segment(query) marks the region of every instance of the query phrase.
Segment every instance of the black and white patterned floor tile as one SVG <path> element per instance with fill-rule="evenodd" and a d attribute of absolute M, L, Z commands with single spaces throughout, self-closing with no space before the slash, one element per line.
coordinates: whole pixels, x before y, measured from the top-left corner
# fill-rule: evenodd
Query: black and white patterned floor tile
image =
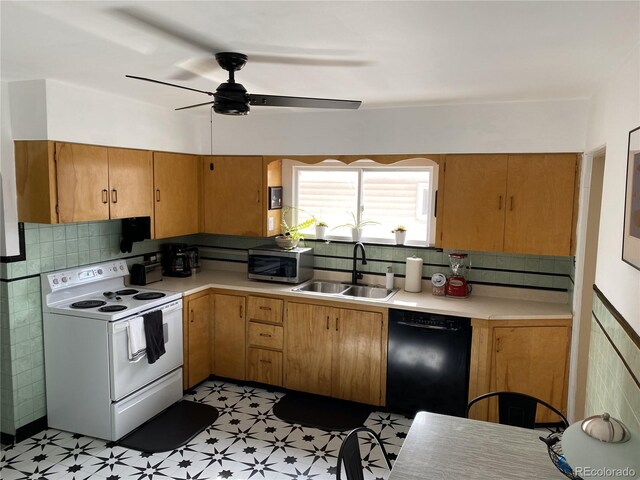
<path fill-rule="evenodd" d="M 184 446 L 173 451 L 149 454 L 121 447 L 115 442 L 108 442 L 80 435 L 49 429 L 17 444 L 3 449 L 0 458 L 0 477 L 4 480 L 223 480 L 335 480 L 337 454 L 346 433 L 324 431 L 284 422 L 273 415 L 272 407 L 285 394 L 250 386 L 245 386 L 219 381 L 207 381 L 184 399 L 211 405 L 218 409 L 220 414 L 217 421 Z M 373 412 L 364 423 L 381 436 L 392 462 L 397 456 L 411 423 L 411 419 L 384 412 Z M 388 473 L 381 451 L 369 440 L 365 438 L 360 441 L 366 480 L 385 479 Z"/>

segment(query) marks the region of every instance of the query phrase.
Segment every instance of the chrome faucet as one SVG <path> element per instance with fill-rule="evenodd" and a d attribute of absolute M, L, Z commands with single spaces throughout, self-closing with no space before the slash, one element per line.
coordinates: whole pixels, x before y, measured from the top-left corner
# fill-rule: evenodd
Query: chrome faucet
<path fill-rule="evenodd" d="M 361 242 L 357 242 L 354 246 L 353 254 L 353 258 L 352 277 L 351 284 L 356 285 L 358 280 L 363 278 L 362 274 L 357 271 L 357 259 L 358 247 L 360 247 L 362 253 L 362 257 L 361 261 L 362 265 L 366 265 L 367 263 L 366 255 L 364 246 Z"/>

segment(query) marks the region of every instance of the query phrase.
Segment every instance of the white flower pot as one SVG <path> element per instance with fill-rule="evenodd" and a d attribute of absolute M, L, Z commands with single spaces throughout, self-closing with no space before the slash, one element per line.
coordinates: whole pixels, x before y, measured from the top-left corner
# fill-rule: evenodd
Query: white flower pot
<path fill-rule="evenodd" d="M 354 242 L 357 242 L 361 240 L 362 236 L 362 229 L 360 228 L 352 228 L 352 238 Z"/>
<path fill-rule="evenodd" d="M 316 232 L 316 239 L 322 240 L 325 238 L 328 226 L 318 226 L 317 224 L 315 228 Z"/>
<path fill-rule="evenodd" d="M 394 234 L 395 234 L 395 238 L 396 244 L 401 245 L 405 243 L 407 231 L 395 231 Z"/>

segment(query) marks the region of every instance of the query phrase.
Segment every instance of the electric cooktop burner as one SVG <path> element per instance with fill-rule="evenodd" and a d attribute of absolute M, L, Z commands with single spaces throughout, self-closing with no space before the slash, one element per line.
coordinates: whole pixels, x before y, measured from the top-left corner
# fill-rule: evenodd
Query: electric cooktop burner
<path fill-rule="evenodd" d="M 108 305 L 98 309 L 98 311 L 103 312 L 114 312 L 121 311 L 127 309 L 127 307 L 123 305 Z"/>
<path fill-rule="evenodd" d="M 83 309 L 100 307 L 104 305 L 106 305 L 107 302 L 99 300 L 84 300 L 86 301 L 82 301 L 76 302 L 71 304 L 71 308 L 78 309 Z"/>
<path fill-rule="evenodd" d="M 119 295 L 133 295 L 138 293 L 138 290 L 132 289 L 122 289 L 124 290 L 120 290 L 116 291 L 116 294 Z"/>
<path fill-rule="evenodd" d="M 144 292 L 133 296 L 134 299 L 139 300 L 151 300 L 161 298 L 165 296 L 166 295 L 165 293 L 157 292 Z"/>

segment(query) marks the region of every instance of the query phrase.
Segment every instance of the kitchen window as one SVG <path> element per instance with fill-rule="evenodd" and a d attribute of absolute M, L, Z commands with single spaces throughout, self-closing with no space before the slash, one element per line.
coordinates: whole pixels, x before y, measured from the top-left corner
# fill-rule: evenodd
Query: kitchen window
<path fill-rule="evenodd" d="M 434 213 L 435 195 L 434 186 L 437 182 L 435 165 L 405 166 L 381 165 L 365 160 L 366 166 L 346 166 L 338 162 L 333 165 L 313 166 L 292 166 L 292 205 L 297 208 L 292 212 L 302 221 L 311 215 L 329 225 L 327 239 L 351 241 L 351 231 L 349 227 L 335 228 L 341 225 L 353 223 L 354 218 L 360 222 L 372 221 L 377 223 L 364 226 L 362 240 L 373 243 L 396 243 L 392 230 L 400 224 L 407 228 L 407 238 L 405 244 L 426 246 L 433 244 L 435 233 L 435 220 Z M 303 232 L 307 238 L 315 238 L 315 228 L 311 227 Z"/>

